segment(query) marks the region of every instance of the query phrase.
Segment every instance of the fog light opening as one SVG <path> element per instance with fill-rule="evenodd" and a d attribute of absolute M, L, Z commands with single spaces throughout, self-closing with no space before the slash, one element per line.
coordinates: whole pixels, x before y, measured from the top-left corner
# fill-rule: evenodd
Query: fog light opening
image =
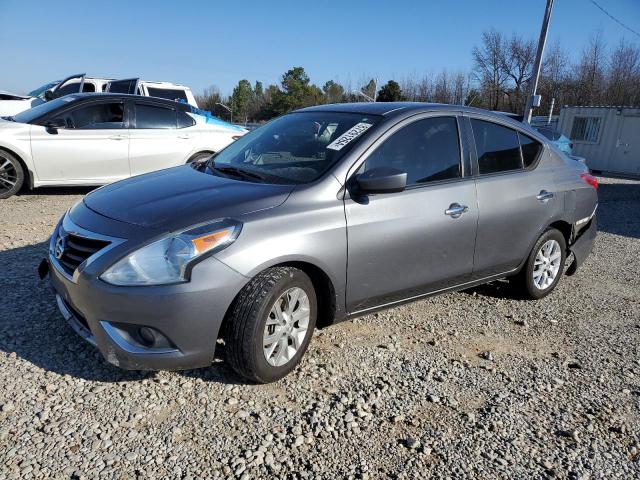
<path fill-rule="evenodd" d="M 138 334 L 140 338 L 142 344 L 147 347 L 152 347 L 155 345 L 157 338 L 156 334 L 154 330 L 148 327 L 142 327 L 138 329 Z"/>

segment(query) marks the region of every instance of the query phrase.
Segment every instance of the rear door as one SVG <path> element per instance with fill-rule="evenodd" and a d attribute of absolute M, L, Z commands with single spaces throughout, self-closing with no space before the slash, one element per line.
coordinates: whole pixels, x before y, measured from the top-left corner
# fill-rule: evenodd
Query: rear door
<path fill-rule="evenodd" d="M 155 103 L 151 100 L 147 101 L 138 100 L 134 102 L 135 125 L 130 131 L 130 155 L 132 175 L 140 174 L 179 165 L 185 163 L 192 149 L 193 141 L 193 134 L 190 128 L 182 128 L 178 129 L 176 109 L 166 103 Z"/>
<path fill-rule="evenodd" d="M 39 180 L 55 183 L 104 184 L 130 176 L 128 131 L 126 125 L 124 102 L 120 99 L 113 100 L 109 99 L 81 103 L 56 115 L 55 118 L 64 122 L 65 127 L 54 131 L 38 125 L 33 126 L 31 136 L 32 153 Z"/>
<path fill-rule="evenodd" d="M 503 273 L 513 270 L 526 258 L 532 245 L 553 217 L 562 197 L 557 195 L 551 164 L 540 142 L 506 125 L 480 118 L 470 118 L 476 148 L 477 190 L 479 214 L 476 247 L 474 261 L 474 279 Z"/>
<path fill-rule="evenodd" d="M 403 192 L 371 195 L 361 198 L 354 196 L 345 200 L 348 240 L 347 307 L 349 312 L 356 312 L 462 283 L 468 280 L 472 272 L 477 216 L 476 198 L 474 181 L 463 166 L 457 115 L 447 116 L 427 116 L 406 122 L 396 127 L 380 141 L 361 166 L 356 166 L 358 173 L 379 167 L 391 167 L 408 173 L 407 188 Z M 452 214 L 451 208 L 455 206 L 466 207 L 464 213 Z"/>

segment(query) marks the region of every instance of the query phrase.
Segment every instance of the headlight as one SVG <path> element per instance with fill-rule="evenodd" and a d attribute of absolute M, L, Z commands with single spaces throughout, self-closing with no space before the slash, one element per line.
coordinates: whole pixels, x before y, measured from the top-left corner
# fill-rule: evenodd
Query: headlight
<path fill-rule="evenodd" d="M 192 265 L 206 256 L 221 250 L 231 244 L 239 235 L 241 228 L 241 223 L 229 220 L 221 220 L 199 226 L 161 239 L 133 252 L 106 270 L 100 277 L 103 281 L 115 285 L 157 285 L 181 282 L 188 280 L 188 274 Z"/>

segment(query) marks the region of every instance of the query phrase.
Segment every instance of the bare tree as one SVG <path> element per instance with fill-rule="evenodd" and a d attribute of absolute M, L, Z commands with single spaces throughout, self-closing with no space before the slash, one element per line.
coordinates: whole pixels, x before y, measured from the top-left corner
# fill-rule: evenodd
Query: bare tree
<path fill-rule="evenodd" d="M 584 50 L 576 69 L 577 83 L 576 88 L 577 96 L 576 103 L 584 105 L 592 105 L 602 103 L 605 83 L 604 79 L 606 62 L 605 63 L 606 47 L 602 37 L 602 32 L 598 30 L 591 38 L 588 45 Z"/>
<path fill-rule="evenodd" d="M 607 78 L 608 76 L 606 95 L 607 103 L 614 105 L 635 105 L 640 104 L 640 51 L 636 46 L 629 43 L 623 39 L 612 53 Z"/>
<path fill-rule="evenodd" d="M 519 36 L 513 35 L 506 46 L 502 51 L 502 68 L 504 73 L 512 84 L 511 88 L 505 89 L 505 93 L 509 96 L 510 110 L 513 112 L 519 112 L 524 108 L 526 87 L 531 78 L 536 51 L 535 43 L 532 39 L 524 40 Z"/>
<path fill-rule="evenodd" d="M 498 110 L 502 97 L 503 99 L 505 83 L 508 77 L 503 67 L 506 47 L 502 34 L 494 29 L 482 33 L 482 45 L 479 47 L 474 47 L 472 52 L 474 65 L 473 72 L 482 89 L 487 95 L 486 99 L 489 107 L 494 110 Z"/>

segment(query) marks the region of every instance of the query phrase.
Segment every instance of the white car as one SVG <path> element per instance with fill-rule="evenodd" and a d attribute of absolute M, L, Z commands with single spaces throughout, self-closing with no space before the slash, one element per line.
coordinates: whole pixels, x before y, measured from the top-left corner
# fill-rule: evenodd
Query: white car
<path fill-rule="evenodd" d="M 101 185 L 132 176 L 208 158 L 247 132 L 245 128 L 227 123 L 185 103 L 136 95 L 105 93 L 71 94 L 48 102 L 13 116 L 0 118 L 0 198 L 6 198 L 19 191 L 24 184 L 30 188 L 57 185 Z"/>
<path fill-rule="evenodd" d="M 190 88 L 182 85 L 166 82 L 147 81 L 134 78 L 121 80 L 93 77 L 88 77 L 84 74 L 74 74 L 62 80 L 48 83 L 32 91 L 27 95 L 20 95 L 0 90 L 0 116 L 14 115 L 21 112 L 49 101 L 72 93 L 96 93 L 100 92 L 127 93 L 155 97 L 184 102 L 198 108 L 196 100 Z"/>

